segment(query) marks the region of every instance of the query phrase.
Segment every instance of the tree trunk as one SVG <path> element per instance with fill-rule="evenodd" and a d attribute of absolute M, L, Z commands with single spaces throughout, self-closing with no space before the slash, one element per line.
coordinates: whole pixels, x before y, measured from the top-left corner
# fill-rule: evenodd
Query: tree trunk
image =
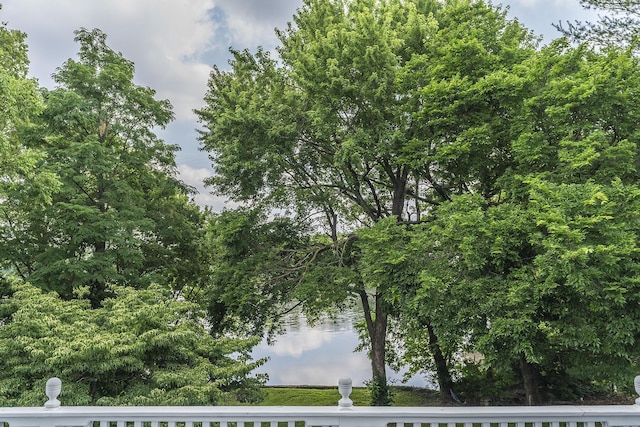
<path fill-rule="evenodd" d="M 106 296 L 106 281 L 104 278 L 104 273 L 100 273 L 93 271 L 92 273 L 95 277 L 97 274 L 100 278 L 93 279 L 90 283 L 90 290 L 88 298 L 89 298 L 92 308 L 98 308 L 102 306 L 102 302 Z M 102 217 L 108 210 L 108 206 L 103 200 L 106 189 L 106 180 L 102 177 L 98 177 L 98 190 L 94 198 L 89 197 L 89 202 L 96 206 L 100 211 Z M 107 250 L 107 240 L 100 240 L 98 241 L 94 241 L 94 252 L 93 257 L 98 258 L 104 258 Z"/>
<path fill-rule="evenodd" d="M 363 306 L 367 330 L 371 344 L 371 358 L 372 374 L 371 393 L 372 405 L 377 406 L 385 406 L 390 405 L 391 401 L 386 378 L 386 334 L 387 330 L 388 316 L 383 307 L 383 298 L 381 294 L 375 294 L 375 315 L 372 315 L 367 293 L 361 290 L 359 293 Z"/>
<path fill-rule="evenodd" d="M 538 370 L 536 366 L 526 360 L 524 354 L 521 354 L 520 359 L 520 368 L 523 381 L 525 396 L 525 402 L 527 406 L 540 405 L 542 402 L 541 395 L 539 389 L 538 374 Z"/>
<path fill-rule="evenodd" d="M 89 285 L 89 293 L 88 298 L 91 304 L 91 308 L 98 308 L 102 306 L 102 302 L 106 296 L 106 281 L 98 279 L 92 279 Z M 94 257 L 104 257 L 106 252 L 107 245 L 105 241 L 101 241 L 94 244 Z M 91 272 L 95 275 L 97 272 Z"/>
<path fill-rule="evenodd" d="M 453 383 L 447 363 L 439 345 L 437 336 L 431 324 L 427 324 L 427 328 L 429 336 L 429 346 L 435 363 L 438 383 L 440 391 L 440 398 L 443 403 L 448 403 L 453 401 Z"/>

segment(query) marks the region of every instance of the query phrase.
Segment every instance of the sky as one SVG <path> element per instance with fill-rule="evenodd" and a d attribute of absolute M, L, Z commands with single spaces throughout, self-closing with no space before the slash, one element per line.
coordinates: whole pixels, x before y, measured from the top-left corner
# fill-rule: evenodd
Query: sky
<path fill-rule="evenodd" d="M 198 204 L 219 211 L 225 206 L 225 201 L 209 193 L 201 182 L 213 173 L 207 152 L 199 151 L 198 132 L 199 125 L 193 110 L 202 107 L 209 74 L 213 65 L 228 70 L 229 48 L 256 50 L 259 46 L 271 51 L 277 45 L 274 28 L 284 28 L 301 5 L 301 0 L 1 0 L 0 21 L 7 23 L 9 28 L 26 32 L 31 64 L 30 75 L 38 79 L 41 86 L 54 88 L 50 75 L 69 58 L 75 58 L 79 47 L 74 41 L 74 30 L 100 28 L 107 36 L 107 44 L 114 50 L 120 52 L 136 66 L 135 83 L 155 89 L 158 99 L 170 99 L 177 119 L 158 134 L 169 144 L 176 144 L 182 147 L 176 158 L 180 179 L 200 191 L 195 199 Z M 509 16 L 517 19 L 547 42 L 559 35 L 552 25 L 560 21 L 593 20 L 598 16 L 592 11 L 585 11 L 576 0 L 495 0 L 492 3 L 509 7 Z"/>

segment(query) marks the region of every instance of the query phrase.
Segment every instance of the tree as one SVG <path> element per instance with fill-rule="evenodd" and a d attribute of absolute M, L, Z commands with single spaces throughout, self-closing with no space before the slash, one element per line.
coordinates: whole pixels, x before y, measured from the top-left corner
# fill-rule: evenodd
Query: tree
<path fill-rule="evenodd" d="M 27 78 L 29 61 L 27 56 L 26 35 L 20 31 L 9 29 L 6 23 L 0 23 L 0 97 L 2 101 L 0 111 L 0 240 L 7 241 L 15 238 L 16 230 L 24 220 L 24 211 L 31 206 L 43 206 L 51 202 L 51 193 L 56 190 L 58 184 L 55 174 L 37 167 L 45 155 L 43 151 L 33 147 L 27 147 L 21 139 L 21 129 L 30 125 L 42 110 L 43 100 L 35 80 Z M 22 199 L 13 197 L 16 193 L 29 194 L 30 199 L 27 203 Z"/>
<path fill-rule="evenodd" d="M 46 152 L 47 156 L 37 163 L 38 168 L 60 177 L 61 187 L 53 196 L 50 206 L 31 205 L 32 195 L 15 189 L 9 196 L 21 202 L 24 208 L 19 221 L 10 222 L 0 246 L 3 263 L 41 289 L 57 291 L 63 298 L 87 297 L 96 308 L 108 294 L 109 284 L 117 284 L 141 288 L 155 282 L 178 288 L 193 286 L 199 268 L 190 255 L 195 251 L 201 219 L 198 208 L 190 202 L 188 188 L 176 178 L 174 155 L 177 147 L 166 144 L 153 133 L 154 128 L 165 126 L 173 117 L 169 102 L 156 100 L 152 89 L 133 84 L 134 65 L 106 45 L 106 35 L 100 31 L 83 29 L 76 32 L 76 39 L 80 44 L 79 59 L 67 61 L 53 76 L 58 88 L 45 93 L 45 107 L 35 126 L 22 130 L 24 145 Z"/>
<path fill-rule="evenodd" d="M 451 358 L 459 347 L 463 334 L 458 333 L 452 341 L 443 313 L 438 312 L 438 308 L 448 304 L 435 303 L 437 293 L 422 296 L 429 299 L 429 304 L 415 303 L 420 299 L 414 296 L 419 290 L 424 267 L 425 247 L 416 235 L 424 235 L 423 223 L 410 223 L 400 224 L 392 217 L 380 221 L 370 228 L 359 231 L 358 239 L 355 243 L 359 251 L 362 275 L 368 283 L 375 283 L 378 288 L 385 289 L 394 305 L 399 307 L 399 315 L 394 316 L 391 334 L 395 339 L 387 340 L 388 352 L 391 356 L 387 362 L 397 370 L 408 365 L 410 375 L 421 371 L 429 376 L 434 373 L 442 401 L 449 402 L 455 398 L 453 377 L 451 370 Z"/>
<path fill-rule="evenodd" d="M 254 401 L 258 396 L 263 379 L 249 374 L 265 360 L 251 361 L 249 352 L 258 341 L 226 338 L 213 339 L 202 321 L 202 312 L 198 305 L 171 296 L 171 292 L 153 285 L 142 291 L 124 287 L 114 287 L 100 309 L 92 309 L 86 300 L 62 300 L 53 292 L 48 293 L 15 279 L 13 296 L 0 302 L 0 311 L 10 319 L 0 329 L 0 406 L 41 406 L 45 380 L 54 376 L 61 378 L 64 384 L 63 398 L 67 405 L 210 405 L 229 400 Z"/>
<path fill-rule="evenodd" d="M 0 73 L 2 77 L 0 85 L 0 94 L 3 100 L 0 112 L 0 165 L 3 171 L 2 182 L 11 181 L 16 175 L 20 176 L 31 171 L 38 154 L 25 149 L 16 138 L 16 131 L 22 124 L 31 120 L 38 114 L 42 107 L 42 100 L 37 89 L 36 81 L 27 78 L 28 67 L 29 63 L 25 41 L 26 35 L 19 31 L 7 28 L 7 24 L 3 22 L 0 26 Z"/>
<path fill-rule="evenodd" d="M 206 222 L 207 232 L 203 252 L 209 254 L 207 262 L 210 268 L 208 285 L 201 292 L 202 303 L 208 307 L 209 319 L 216 332 L 230 329 L 238 333 L 249 335 L 262 335 L 264 328 L 277 328 L 276 319 L 286 314 L 296 304 L 292 301 L 291 294 L 295 278 L 286 280 L 286 266 L 279 257 L 282 252 L 295 250 L 305 238 L 297 233 L 296 225 L 285 218 L 266 220 L 263 213 L 258 210 L 226 210 L 218 214 L 211 213 Z M 257 280 L 261 281 L 262 287 L 258 293 L 254 287 Z"/>
<path fill-rule="evenodd" d="M 599 10 L 603 12 L 598 22 L 567 22 L 567 28 L 560 23 L 553 25 L 564 35 L 579 42 L 588 42 L 600 46 L 608 46 L 612 45 L 629 47 L 637 51 L 638 42 L 640 35 L 640 2 L 636 0 L 579 0 L 583 8 Z"/>
<path fill-rule="evenodd" d="M 307 0 L 287 29 L 280 32 L 279 60 L 274 60 L 265 52 L 232 51 L 231 72 L 214 68 L 205 99 L 207 106 L 197 112 L 205 128 L 200 139 L 214 161 L 215 175 L 209 182 L 217 192 L 256 208 L 278 213 L 308 225 L 317 237 L 302 255 L 290 267 L 298 271 L 300 283 L 314 283 L 313 301 L 322 291 L 334 292 L 336 282 L 361 301 L 364 311 L 371 354 L 375 404 L 388 404 L 385 351 L 389 318 L 398 315 L 391 292 L 397 284 L 391 275 L 388 282 L 364 272 L 371 266 L 363 265 L 357 243 L 360 232 L 389 217 L 397 221 L 421 221 L 429 216 L 431 207 L 478 185 L 488 192 L 504 160 L 492 143 L 498 137 L 501 145 L 508 141 L 507 109 L 491 98 L 510 98 L 511 80 L 502 85 L 510 69 L 532 53 L 535 42 L 530 34 L 516 23 L 506 20 L 505 12 L 480 2 L 375 0 L 331 1 Z M 481 134 L 469 135 L 465 120 L 475 124 L 490 117 L 496 129 L 486 126 Z M 440 86 L 438 111 L 432 109 L 430 94 L 447 75 L 455 81 L 448 87 Z M 257 276 L 253 292 L 258 293 L 268 286 Z M 487 153 L 487 164 L 479 165 L 471 160 Z M 337 269 L 348 274 L 318 274 L 325 269 Z M 458 95 L 467 91 L 477 96 L 473 98 Z M 430 121 L 422 121 L 420 114 L 432 117 Z"/>
<path fill-rule="evenodd" d="M 459 195 L 438 207 L 424 235 L 416 235 L 413 244 L 432 255 L 423 260 L 422 287 L 416 294 L 415 304 L 427 312 L 437 310 L 458 314 L 441 318 L 438 325 L 464 338 L 485 357 L 484 366 L 492 375 L 512 371 L 518 372 L 529 405 L 550 397 L 575 398 L 576 386 L 606 384 L 620 386 L 637 364 L 638 328 L 638 230 L 637 122 L 640 110 L 635 90 L 640 82 L 639 61 L 628 52 L 614 49 L 599 53 L 585 47 L 570 48 L 565 41 L 558 41 L 536 53 L 520 70 L 522 109 L 511 125 L 518 132 L 510 148 L 511 165 L 496 182 L 497 195 L 489 199 L 476 195 Z"/>
<path fill-rule="evenodd" d="M 584 48 L 570 49 L 560 41 L 540 55 L 540 63 L 530 68 L 536 82 L 544 88 L 526 102 L 528 126 L 515 147 L 518 164 L 516 181 L 524 182 L 527 194 L 539 203 L 531 208 L 544 238 L 544 252 L 559 251 L 548 257 L 558 261 L 547 265 L 553 276 L 546 276 L 545 282 L 560 284 L 582 295 L 575 303 L 589 306 L 582 311 L 585 316 L 576 328 L 597 329 L 601 346 L 595 345 L 586 363 L 592 367 L 602 357 L 609 358 L 606 342 L 614 342 L 616 338 L 608 333 L 604 324 L 593 326 L 601 317 L 599 310 L 605 309 L 614 316 L 608 321 L 615 325 L 618 310 L 627 311 L 626 318 L 637 315 L 632 297 L 615 298 L 608 292 L 617 290 L 628 296 L 636 295 L 634 273 L 637 258 L 629 250 L 635 243 L 637 230 L 633 212 L 637 188 L 637 123 L 640 108 L 633 88 L 640 84 L 638 62 L 627 50 L 611 49 L 600 53 Z M 617 342 L 619 354 L 633 355 L 635 351 L 631 342 Z M 593 254 L 584 259 L 571 258 L 582 251 Z M 637 337 L 634 328 L 625 328 L 625 332 Z M 589 337 L 578 338 L 578 343 L 589 342 Z M 617 369 L 622 372 L 626 363 L 622 362 Z M 602 378 L 603 371 L 593 377 Z M 608 256 L 601 252 L 605 247 Z"/>

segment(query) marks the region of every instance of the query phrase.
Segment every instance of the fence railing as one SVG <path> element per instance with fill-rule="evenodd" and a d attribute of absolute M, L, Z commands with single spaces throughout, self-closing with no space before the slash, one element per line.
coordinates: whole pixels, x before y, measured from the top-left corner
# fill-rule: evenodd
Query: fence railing
<path fill-rule="evenodd" d="M 349 397 L 351 390 L 351 380 L 340 379 L 339 390 L 342 397 L 336 407 L 261 407 L 257 406 L 213 407 L 69 407 L 61 406 L 57 398 L 60 392 L 60 381 L 52 378 L 47 384 L 47 394 L 49 398 L 44 407 L 30 407 L 0 408 L 0 427 L 266 427 L 424 427 L 607 427 L 640 426 L 640 398 L 632 405 L 577 406 L 495 407 L 354 407 Z M 640 395 L 640 376 L 635 379 L 636 390 Z"/>

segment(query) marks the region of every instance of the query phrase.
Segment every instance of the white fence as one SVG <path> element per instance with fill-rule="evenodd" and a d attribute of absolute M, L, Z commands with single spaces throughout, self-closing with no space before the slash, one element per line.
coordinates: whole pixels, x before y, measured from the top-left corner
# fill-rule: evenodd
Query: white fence
<path fill-rule="evenodd" d="M 342 397 L 336 407 L 160 407 L 63 407 L 57 400 L 59 385 L 46 388 L 49 400 L 44 407 L 20 408 L 0 408 L 0 427 L 265 427 L 303 427 L 407 427 L 577 427 L 597 427 L 640 426 L 640 398 L 632 405 L 592 406 L 487 407 L 353 407 L 348 397 L 351 391 L 350 383 L 341 380 L 340 391 Z M 640 375 L 636 380 L 636 390 L 640 391 Z"/>

